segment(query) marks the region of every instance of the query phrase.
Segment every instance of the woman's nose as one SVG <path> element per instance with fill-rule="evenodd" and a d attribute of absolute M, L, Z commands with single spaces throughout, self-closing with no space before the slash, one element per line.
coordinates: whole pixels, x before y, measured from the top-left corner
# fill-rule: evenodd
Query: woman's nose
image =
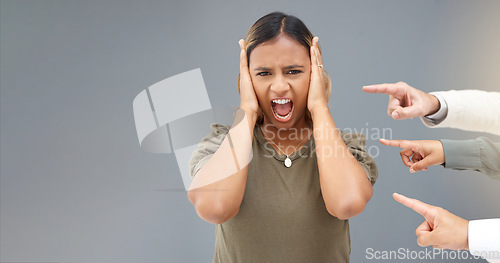
<path fill-rule="evenodd" d="M 290 86 L 286 79 L 282 74 L 277 74 L 279 75 L 276 75 L 271 86 L 271 90 L 272 90 L 279 93 L 280 92 L 282 92 L 288 90 Z"/>

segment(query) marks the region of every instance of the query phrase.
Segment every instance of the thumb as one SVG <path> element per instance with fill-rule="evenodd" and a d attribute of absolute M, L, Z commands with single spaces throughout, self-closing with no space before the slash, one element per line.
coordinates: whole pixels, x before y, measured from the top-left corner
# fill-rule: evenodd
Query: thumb
<path fill-rule="evenodd" d="M 427 157 L 423 159 L 422 160 L 415 163 L 410 167 L 410 172 L 412 172 L 412 173 L 424 170 L 427 170 L 427 166 L 428 167 L 433 165 L 429 158 L 430 157 Z"/>
<path fill-rule="evenodd" d="M 432 232 L 424 233 L 423 233 L 418 237 L 417 242 L 419 246 L 424 247 L 435 245 L 438 243 L 436 239 L 436 235 L 435 232 L 431 231 Z"/>
<path fill-rule="evenodd" d="M 439 164 L 439 162 L 433 154 L 431 152 L 431 154 L 422 159 L 422 160 L 415 163 L 410 167 L 410 171 L 413 172 L 415 172 L 423 170 L 427 170 L 427 166 L 428 167 Z"/>
<path fill-rule="evenodd" d="M 406 119 L 416 117 L 422 117 L 420 116 L 419 115 L 419 111 L 420 112 L 417 106 L 411 106 L 405 107 L 397 106 L 391 115 L 393 119 Z"/>

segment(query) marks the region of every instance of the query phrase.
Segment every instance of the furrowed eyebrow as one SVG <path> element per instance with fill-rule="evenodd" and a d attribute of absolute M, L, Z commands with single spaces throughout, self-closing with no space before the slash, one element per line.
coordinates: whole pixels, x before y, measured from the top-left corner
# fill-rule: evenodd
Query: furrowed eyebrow
<path fill-rule="evenodd" d="M 283 69 L 287 69 L 300 68 L 304 68 L 304 66 L 298 65 L 291 65 L 286 67 Z"/>
<path fill-rule="evenodd" d="M 256 71 L 269 71 L 273 69 L 266 67 L 265 67 L 258 67 L 253 69 Z M 298 65 L 292 65 L 284 67 L 284 69 L 302 68 L 304 68 L 304 66 Z"/>

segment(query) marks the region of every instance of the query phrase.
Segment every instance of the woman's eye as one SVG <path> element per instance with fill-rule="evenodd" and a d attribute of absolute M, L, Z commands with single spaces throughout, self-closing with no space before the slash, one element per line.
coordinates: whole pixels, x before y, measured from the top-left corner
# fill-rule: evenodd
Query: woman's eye
<path fill-rule="evenodd" d="M 289 73 L 287 74 L 298 74 L 303 72 L 300 70 L 291 70 L 287 72 Z"/>
<path fill-rule="evenodd" d="M 259 76 L 266 76 L 271 74 L 268 72 L 260 72 L 256 74 Z"/>

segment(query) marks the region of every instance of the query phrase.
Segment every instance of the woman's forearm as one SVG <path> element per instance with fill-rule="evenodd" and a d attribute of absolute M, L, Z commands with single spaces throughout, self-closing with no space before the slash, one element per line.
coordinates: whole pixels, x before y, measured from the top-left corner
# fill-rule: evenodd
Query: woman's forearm
<path fill-rule="evenodd" d="M 351 218 L 363 211 L 366 204 L 370 199 L 373 192 L 371 184 L 364 170 L 350 151 L 344 142 L 327 106 L 311 112 L 318 165 L 322 195 L 327 209 L 329 213 L 341 219 L 346 219 Z"/>
<path fill-rule="evenodd" d="M 246 114 L 242 109 L 237 114 L 234 123 L 222 143 L 214 154 L 210 159 L 195 175 L 188 191 L 188 198 L 195 208 L 200 217 L 210 223 L 219 224 L 233 217 L 238 213 L 245 190 L 248 167 L 251 158 L 250 154 L 252 145 L 253 131 L 255 124 L 255 116 Z"/>

